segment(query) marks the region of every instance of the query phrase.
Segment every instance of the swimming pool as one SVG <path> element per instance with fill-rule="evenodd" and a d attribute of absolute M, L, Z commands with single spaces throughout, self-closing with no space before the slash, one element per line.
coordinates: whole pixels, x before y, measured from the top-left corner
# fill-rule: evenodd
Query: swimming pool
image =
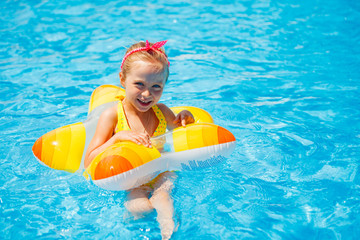
<path fill-rule="evenodd" d="M 131 220 L 124 208 L 125 193 L 106 191 L 86 182 L 84 177 L 51 170 L 38 164 L 31 152 L 32 145 L 37 138 L 52 129 L 85 119 L 91 92 L 100 84 L 117 84 L 121 60 L 126 47 L 138 40 L 169 40 L 166 47 L 171 63 L 169 81 L 162 99 L 168 106 L 191 105 L 200 107 L 211 113 L 216 123 L 231 130 L 237 138 L 237 147 L 231 158 L 217 167 L 199 171 L 178 173 L 174 195 L 176 217 L 179 227 L 172 239 L 357 239 L 360 235 L 360 167 L 360 97 L 359 83 L 360 77 L 360 4 L 355 1 L 319 0 L 292 2 L 283 0 L 229 1 L 44 1 L 27 0 L 21 1 L 1 1 L 0 6 L 0 52 L 0 157 L 0 239 L 160 239 L 155 213 L 136 221 Z"/>

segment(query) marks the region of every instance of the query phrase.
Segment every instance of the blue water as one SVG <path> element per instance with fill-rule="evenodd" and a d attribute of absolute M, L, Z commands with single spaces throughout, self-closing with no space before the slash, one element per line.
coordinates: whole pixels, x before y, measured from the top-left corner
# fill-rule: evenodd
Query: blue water
<path fill-rule="evenodd" d="M 91 92 L 101 84 L 119 84 L 118 74 L 125 48 L 140 40 L 158 41 L 168 39 L 166 46 L 171 64 L 169 80 L 162 101 L 169 106 L 190 105 L 201 107 L 211 113 L 216 123 L 232 131 L 237 138 L 237 146 L 233 155 L 225 162 L 213 168 L 190 172 L 179 172 L 173 194 L 178 229 L 172 239 L 358 239 L 360 235 L 360 30 L 360 2 L 348 0 L 310 0 L 298 1 L 276 0 L 232 1 L 81 1 L 77 0 L 49 1 L 25 0 L 21 1 L 3 0 L 0 4 L 0 239 L 161 239 L 155 213 L 134 222 L 124 210 L 125 193 L 105 191 L 86 181 L 83 177 L 53 170 L 40 165 L 33 156 L 31 148 L 36 139 L 50 130 L 68 124 L 85 120 Z"/>

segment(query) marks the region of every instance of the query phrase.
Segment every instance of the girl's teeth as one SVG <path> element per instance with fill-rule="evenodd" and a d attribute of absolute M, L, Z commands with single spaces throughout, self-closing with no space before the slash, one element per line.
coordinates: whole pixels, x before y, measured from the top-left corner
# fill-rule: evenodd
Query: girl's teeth
<path fill-rule="evenodd" d="M 139 99 L 139 101 L 145 104 L 149 103 L 150 102 L 144 101 Z"/>

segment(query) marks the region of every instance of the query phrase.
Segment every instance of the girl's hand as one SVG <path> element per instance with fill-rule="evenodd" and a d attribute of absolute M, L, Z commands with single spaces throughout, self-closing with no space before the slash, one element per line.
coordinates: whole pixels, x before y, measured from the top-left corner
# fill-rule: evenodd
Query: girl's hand
<path fill-rule="evenodd" d="M 177 115 L 173 122 L 175 124 L 178 126 L 185 126 L 187 124 L 194 123 L 194 118 L 190 111 L 186 110 L 184 110 L 177 114 Z"/>
<path fill-rule="evenodd" d="M 117 133 L 113 136 L 116 138 L 116 141 L 131 141 L 139 145 L 141 144 L 145 146 L 150 148 L 152 147 L 149 135 L 145 133 L 139 133 L 132 131 L 121 131 Z"/>

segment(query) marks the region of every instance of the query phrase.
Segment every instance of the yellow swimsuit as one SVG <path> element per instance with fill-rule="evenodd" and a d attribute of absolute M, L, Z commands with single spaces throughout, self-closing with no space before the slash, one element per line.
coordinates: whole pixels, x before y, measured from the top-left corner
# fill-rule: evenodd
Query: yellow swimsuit
<path fill-rule="evenodd" d="M 115 131 L 116 133 L 120 131 L 129 130 L 131 130 L 128 124 L 124 111 L 121 99 L 118 103 L 117 109 L 118 119 L 117 125 Z M 162 112 L 157 105 L 155 105 L 151 108 L 154 112 L 159 121 L 159 123 L 153 135 L 154 136 L 158 136 L 165 133 L 166 131 L 167 123 L 164 116 Z"/>

